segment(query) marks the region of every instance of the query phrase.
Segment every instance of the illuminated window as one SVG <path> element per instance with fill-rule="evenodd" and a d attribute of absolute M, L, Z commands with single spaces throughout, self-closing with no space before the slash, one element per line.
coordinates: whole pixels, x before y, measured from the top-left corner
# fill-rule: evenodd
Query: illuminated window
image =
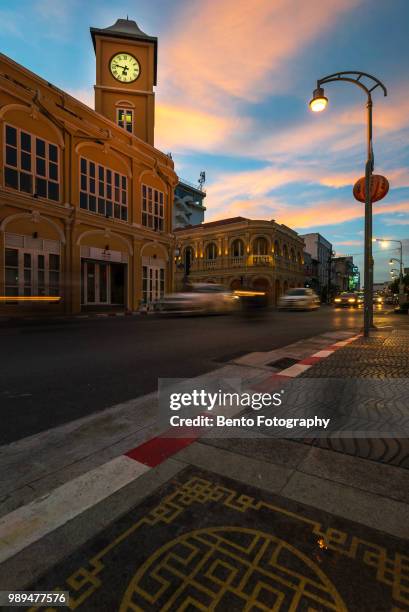
<path fill-rule="evenodd" d="M 142 225 L 156 231 L 164 231 L 164 194 L 154 188 L 144 185 L 142 185 Z"/>
<path fill-rule="evenodd" d="M 125 108 L 118 108 L 117 111 L 117 122 L 120 127 L 125 129 L 132 134 L 133 130 L 133 110 Z"/>
<path fill-rule="evenodd" d="M 82 209 L 97 213 L 107 217 L 112 217 L 126 222 L 128 217 L 127 177 L 115 171 L 85 158 L 80 158 L 80 206 Z"/>
<path fill-rule="evenodd" d="M 30 194 L 56 201 L 60 200 L 59 177 L 59 150 L 56 145 L 10 125 L 5 125 L 5 161 L 4 174 L 5 186 Z"/>

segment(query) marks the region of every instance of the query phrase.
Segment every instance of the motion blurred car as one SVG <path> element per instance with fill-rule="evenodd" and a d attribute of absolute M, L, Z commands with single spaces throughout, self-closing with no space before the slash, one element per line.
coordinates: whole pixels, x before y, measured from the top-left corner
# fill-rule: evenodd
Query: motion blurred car
<path fill-rule="evenodd" d="M 234 295 L 240 300 L 238 304 L 242 313 L 250 315 L 253 314 L 258 314 L 262 312 L 267 310 L 269 303 L 268 299 L 268 295 L 263 291 L 248 289 L 240 289 L 234 291 Z"/>
<path fill-rule="evenodd" d="M 351 292 L 342 292 L 339 296 L 335 297 L 334 302 L 334 307 L 344 307 L 355 308 L 363 303 L 363 298 L 358 294 Z"/>
<path fill-rule="evenodd" d="M 279 309 L 296 310 L 314 310 L 319 308 L 320 304 L 320 300 L 317 294 L 311 289 L 302 287 L 300 288 L 294 288 L 287 291 L 280 299 L 278 305 Z"/>
<path fill-rule="evenodd" d="M 380 306 L 384 304 L 384 300 L 385 300 L 384 296 L 379 294 L 373 294 L 373 303 Z"/>
<path fill-rule="evenodd" d="M 229 290 L 222 285 L 209 283 L 192 283 L 187 291 L 178 293 L 174 293 L 164 296 L 159 302 L 156 309 L 158 313 L 193 314 L 220 314 L 233 312 L 238 306 L 239 298 L 235 296 L 233 291 Z"/>
<path fill-rule="evenodd" d="M 361 307 L 364 305 L 364 293 L 362 292 L 357 292 L 356 294 L 357 298 L 358 306 Z"/>

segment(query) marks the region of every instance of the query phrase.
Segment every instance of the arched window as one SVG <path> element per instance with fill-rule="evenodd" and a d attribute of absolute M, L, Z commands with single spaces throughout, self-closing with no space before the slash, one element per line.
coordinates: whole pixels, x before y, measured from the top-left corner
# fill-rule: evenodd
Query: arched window
<path fill-rule="evenodd" d="M 293 262 L 294 261 L 296 260 L 295 255 L 295 253 L 294 248 L 291 248 L 290 254 L 290 258 Z"/>
<path fill-rule="evenodd" d="M 184 271 L 186 276 L 189 275 L 192 263 L 194 259 L 194 251 L 192 247 L 189 246 L 185 248 L 184 253 Z"/>
<path fill-rule="evenodd" d="M 231 253 L 232 257 L 240 257 L 244 256 L 244 244 L 242 240 L 240 239 L 235 239 L 232 244 L 231 247 Z"/>
<path fill-rule="evenodd" d="M 253 255 L 267 255 L 268 253 L 268 243 L 265 237 L 257 237 L 253 242 Z"/>
<path fill-rule="evenodd" d="M 206 258 L 206 259 L 211 260 L 212 260 L 216 259 L 217 255 L 217 247 L 215 243 L 209 243 L 206 247 L 206 252 L 205 250 Z"/>
<path fill-rule="evenodd" d="M 275 240 L 274 245 L 274 252 L 275 256 L 281 256 L 281 251 L 279 243 L 277 240 Z"/>
<path fill-rule="evenodd" d="M 288 259 L 288 248 L 286 244 L 284 244 L 283 249 L 283 254 L 284 258 Z"/>

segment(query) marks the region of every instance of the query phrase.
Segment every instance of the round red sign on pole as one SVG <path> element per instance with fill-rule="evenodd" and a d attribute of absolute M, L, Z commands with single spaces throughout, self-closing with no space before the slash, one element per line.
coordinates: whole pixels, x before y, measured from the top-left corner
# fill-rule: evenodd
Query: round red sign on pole
<path fill-rule="evenodd" d="M 378 201 L 384 198 L 387 194 L 389 190 L 389 183 L 385 176 L 379 175 L 372 175 L 371 180 L 371 201 L 374 202 Z M 355 184 L 353 188 L 353 194 L 356 200 L 361 202 L 365 202 L 366 195 L 365 192 L 365 177 L 361 177 Z"/>

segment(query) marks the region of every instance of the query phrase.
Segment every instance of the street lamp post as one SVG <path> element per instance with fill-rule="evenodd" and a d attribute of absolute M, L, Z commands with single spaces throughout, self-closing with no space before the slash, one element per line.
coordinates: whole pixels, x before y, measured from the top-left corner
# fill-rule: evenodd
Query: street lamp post
<path fill-rule="evenodd" d="M 370 329 L 373 325 L 373 268 L 372 245 L 372 210 L 371 187 L 371 178 L 374 167 L 374 159 L 372 141 L 372 91 L 379 87 L 383 90 L 385 96 L 387 95 L 387 91 L 384 85 L 376 78 L 364 72 L 356 71 L 345 71 L 329 75 L 317 81 L 317 87 L 314 91 L 312 100 L 310 102 L 310 108 L 315 112 L 319 112 L 325 109 L 328 103 L 328 99 L 324 95 L 323 85 L 331 82 L 344 81 L 352 83 L 364 90 L 367 95 L 367 158 L 365 166 L 365 228 L 364 283 L 364 336 L 368 338 Z M 361 81 L 362 77 L 371 82 L 367 85 Z"/>
<path fill-rule="evenodd" d="M 391 258 L 390 263 L 391 265 L 395 261 L 399 263 L 400 268 L 399 273 L 399 304 L 402 305 L 404 298 L 404 294 L 403 271 L 403 244 L 401 240 L 394 239 L 380 238 L 375 238 L 375 241 L 385 244 L 389 242 L 399 243 L 400 255 L 400 259 L 395 258 Z"/>

